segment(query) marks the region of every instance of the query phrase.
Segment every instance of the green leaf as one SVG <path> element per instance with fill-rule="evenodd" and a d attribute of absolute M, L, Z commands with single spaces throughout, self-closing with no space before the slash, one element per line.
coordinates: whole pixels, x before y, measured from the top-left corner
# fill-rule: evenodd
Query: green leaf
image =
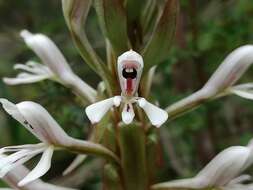
<path fill-rule="evenodd" d="M 179 10 L 179 4 L 178 0 L 167 0 L 160 18 L 157 24 L 150 40 L 147 44 L 142 53 L 144 59 L 145 65 L 145 71 L 147 72 L 149 68 L 160 63 L 165 60 L 169 57 L 169 50 L 173 42 L 176 26 L 177 17 Z"/>
<path fill-rule="evenodd" d="M 101 27 L 105 32 L 106 37 L 108 38 L 116 56 L 116 57 L 123 53 L 124 52 L 130 49 L 130 47 L 127 32 L 127 22 L 125 10 L 123 6 L 123 1 L 121 0 L 96 0 L 95 3 L 96 10 L 99 18 Z"/>
<path fill-rule="evenodd" d="M 121 157 L 121 162 L 125 187 L 126 190 L 146 190 L 147 188 L 147 181 L 146 154 L 146 147 L 145 142 L 146 144 L 144 128 L 141 127 L 134 124 L 130 124 L 132 125 L 128 125 L 120 126 L 119 131 L 120 129 L 120 136 L 119 141 Z"/>
<path fill-rule="evenodd" d="M 92 1 L 90 0 L 62 0 L 63 11 L 65 19 L 71 33 L 74 42 L 80 53 L 82 57 L 89 66 L 104 80 L 108 88 L 106 89 L 111 89 L 114 85 L 115 81 L 112 77 L 109 70 L 103 62 L 96 53 L 92 46 L 91 45 L 88 40 L 85 32 L 84 27 L 88 13 L 89 13 L 90 7 Z"/>
<path fill-rule="evenodd" d="M 140 21 L 141 13 L 143 9 L 143 5 L 144 5 L 143 1 L 129 0 L 127 0 L 126 5 L 127 21 L 127 25 L 128 35 L 131 42 L 132 46 L 134 50 L 138 50 L 139 47 L 142 43 L 143 39 L 141 23 Z"/>

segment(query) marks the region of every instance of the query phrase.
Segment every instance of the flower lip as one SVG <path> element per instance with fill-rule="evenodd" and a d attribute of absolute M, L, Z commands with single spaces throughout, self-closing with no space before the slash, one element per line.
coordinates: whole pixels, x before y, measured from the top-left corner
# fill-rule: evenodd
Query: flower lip
<path fill-rule="evenodd" d="M 128 78 L 132 79 L 135 79 L 137 76 L 137 72 L 135 68 L 125 68 L 122 70 L 122 74 L 125 79 L 130 79 Z"/>

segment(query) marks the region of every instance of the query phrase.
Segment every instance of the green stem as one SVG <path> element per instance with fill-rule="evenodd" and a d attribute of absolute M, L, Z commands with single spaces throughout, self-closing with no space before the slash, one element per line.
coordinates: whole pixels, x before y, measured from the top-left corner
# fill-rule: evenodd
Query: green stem
<path fill-rule="evenodd" d="M 120 127 L 120 138 L 119 138 L 121 158 L 122 170 L 125 189 L 126 190 L 146 190 L 148 182 L 146 163 L 146 144 L 145 133 L 143 129 L 139 126 L 137 126 L 133 124 L 129 125 Z"/>

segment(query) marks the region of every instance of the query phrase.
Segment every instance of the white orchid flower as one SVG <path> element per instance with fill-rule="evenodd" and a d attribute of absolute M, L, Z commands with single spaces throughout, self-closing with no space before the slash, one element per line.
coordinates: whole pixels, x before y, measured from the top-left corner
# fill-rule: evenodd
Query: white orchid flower
<path fill-rule="evenodd" d="M 142 97 L 138 97 L 137 93 L 141 77 L 142 72 L 144 65 L 142 57 L 136 52 L 131 50 L 124 53 L 118 57 L 117 66 L 118 64 L 118 76 L 120 83 L 121 91 L 121 95 L 110 98 L 93 104 L 87 107 L 85 111 L 89 119 L 93 123 L 98 123 L 107 112 L 114 106 L 118 107 L 121 104 L 123 104 L 122 117 L 122 121 L 126 124 L 130 124 L 133 120 L 135 115 L 134 111 L 133 104 L 137 103 L 137 105 L 144 110 L 150 120 L 152 124 L 158 127 L 160 126 L 167 120 L 168 116 L 167 112 L 154 105 L 150 103 Z"/>
<path fill-rule="evenodd" d="M 62 144 L 68 137 L 67 135 L 58 124 L 44 108 L 38 104 L 33 102 L 26 101 L 18 104 L 14 104 L 5 99 L 0 99 L 4 109 L 15 119 L 20 122 L 23 126 L 38 138 L 42 143 L 27 145 L 11 146 L 0 149 L 0 154 L 9 153 L 13 153 L 5 157 L 0 158 L 0 177 L 4 177 L 9 171 L 31 159 L 33 157 L 41 153 L 42 153 L 42 157 L 37 165 L 24 179 L 19 182 L 19 186 L 27 185 L 26 184 L 37 179 L 43 175 L 50 169 L 51 165 L 51 160 L 55 146 Z"/>
<path fill-rule="evenodd" d="M 220 153 L 203 168 L 195 177 L 187 179 L 178 180 L 157 184 L 151 187 L 152 189 L 157 190 L 161 189 L 166 190 L 164 189 L 185 188 L 195 189 L 214 188 L 219 188 L 224 190 L 233 189 L 237 189 L 237 187 L 244 187 L 243 189 L 251 190 L 250 188 L 248 189 L 245 187 L 250 187 L 250 185 L 243 185 L 242 182 L 249 180 L 251 176 L 245 175 L 240 175 L 243 171 L 249 167 L 253 162 L 253 143 L 252 141 L 246 146 L 233 146 L 226 149 Z"/>
<path fill-rule="evenodd" d="M 6 84 L 11 85 L 25 84 L 37 82 L 42 80 L 49 79 L 62 83 L 62 84 L 71 88 L 75 91 L 83 96 L 91 102 L 94 102 L 96 94 L 95 90 L 83 81 L 73 72 L 65 58 L 61 52 L 52 40 L 45 35 L 41 34 L 33 34 L 26 30 L 21 31 L 21 36 L 24 40 L 27 46 L 33 50 L 38 56 L 41 60 L 43 64 L 40 64 L 33 61 L 30 61 L 25 64 L 18 64 L 14 65 L 14 69 L 24 70 L 14 78 L 8 78 L 6 77 L 2 79 Z"/>
<path fill-rule="evenodd" d="M 241 77 L 246 71 L 253 62 L 253 45 L 245 45 L 238 48 L 231 52 L 221 64 L 208 81 L 203 88 L 204 89 L 210 94 L 214 94 L 215 95 L 221 93 L 221 95 L 232 94 L 233 94 L 249 99 L 253 99 L 252 83 L 245 84 L 239 85 L 234 86 L 234 85 Z"/>

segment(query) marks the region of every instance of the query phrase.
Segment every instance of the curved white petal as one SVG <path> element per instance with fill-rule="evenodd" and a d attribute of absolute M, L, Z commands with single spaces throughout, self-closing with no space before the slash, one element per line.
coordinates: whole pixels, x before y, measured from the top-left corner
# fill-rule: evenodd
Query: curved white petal
<path fill-rule="evenodd" d="M 229 185 L 233 185 L 242 183 L 246 181 L 249 181 L 253 178 L 249 175 L 245 175 L 247 174 L 243 175 L 242 175 L 231 180 L 228 184 Z"/>
<path fill-rule="evenodd" d="M 245 45 L 236 49 L 228 55 L 218 68 L 211 77 L 205 85 L 204 88 L 208 88 L 209 90 L 213 90 L 213 93 L 216 93 L 229 87 L 235 83 L 237 81 L 253 62 L 253 45 Z"/>
<path fill-rule="evenodd" d="M 216 156 L 206 167 L 201 170 L 197 176 L 202 178 L 206 180 L 209 185 L 216 185 L 221 186 L 226 184 L 239 175 L 242 171 L 246 169 L 247 163 L 251 153 L 250 149 L 248 147 L 238 146 L 234 146 L 229 148 L 228 148 L 223 151 Z"/>
<path fill-rule="evenodd" d="M 174 188 L 185 189 L 201 189 L 202 187 L 206 187 L 204 183 L 203 179 L 197 178 L 196 177 L 194 178 L 185 179 L 175 180 L 171 181 L 157 184 L 152 186 L 151 190 L 152 189 L 169 189 L 173 190 Z"/>
<path fill-rule="evenodd" d="M 16 78 L 11 78 L 5 77 L 3 78 L 3 82 L 7 84 L 7 85 L 11 85 L 28 84 L 37 82 L 50 78 L 51 76 L 45 74 L 41 75 L 25 73 L 18 74 Z"/>
<path fill-rule="evenodd" d="M 122 113 L 122 121 L 126 124 L 130 124 L 133 120 L 135 116 L 134 110 L 132 104 L 128 103 L 127 102 L 124 106 Z"/>
<path fill-rule="evenodd" d="M 51 165 L 51 161 L 54 149 L 52 146 L 49 146 L 44 152 L 39 162 L 33 170 L 22 180 L 18 183 L 18 186 L 23 186 L 41 177 L 42 176 L 50 169 Z"/>
<path fill-rule="evenodd" d="M 76 169 L 81 163 L 82 165 L 82 163 L 87 157 L 87 155 L 78 155 L 68 167 L 64 170 L 63 175 L 66 175 L 70 173 Z"/>
<path fill-rule="evenodd" d="M 23 102 L 19 103 L 16 105 L 5 99 L 0 99 L 1 104 L 2 103 L 3 107 L 6 111 L 8 113 L 15 119 L 18 121 L 27 129 L 39 139 L 43 142 L 46 142 L 50 144 L 60 144 L 65 141 L 68 136 L 67 135 L 59 125 L 52 117 L 47 111 L 47 110 L 40 105 L 34 102 L 28 101 Z"/>
<path fill-rule="evenodd" d="M 33 150 L 43 148 L 45 146 L 44 143 L 40 143 L 38 144 L 32 144 L 20 145 L 12 146 L 4 147 L 0 149 L 0 155 L 4 153 L 10 152 L 14 152 L 26 149 Z"/>
<path fill-rule="evenodd" d="M 68 136 L 65 132 L 49 113 L 48 113 L 46 109 L 39 104 L 29 101 L 25 101 L 17 104 L 18 109 L 23 116 L 26 120 L 28 124 L 28 126 L 37 136 L 41 141 L 46 142 L 50 144 L 63 144 Z"/>
<path fill-rule="evenodd" d="M 137 100 L 138 104 L 144 111 L 148 117 L 152 124 L 153 125 L 157 127 L 160 127 L 168 118 L 168 113 L 164 110 L 150 103 L 143 98 L 139 98 L 141 99 Z"/>
<path fill-rule="evenodd" d="M 229 91 L 230 92 L 241 97 L 248 99 L 253 100 L 253 83 L 247 83 L 245 84 L 237 85 L 230 88 Z"/>
<path fill-rule="evenodd" d="M 88 106 L 85 110 L 86 114 L 91 122 L 92 123 L 98 123 L 102 118 L 109 110 L 111 108 L 115 105 L 115 106 L 119 106 L 120 102 L 118 98 L 118 96 L 117 96 L 97 102 Z"/>
<path fill-rule="evenodd" d="M 20 165 L 21 165 L 29 160 L 35 156 L 40 153 L 45 149 L 43 148 L 39 148 L 34 150 L 29 150 L 27 149 L 21 150 L 8 156 L 6 156 L 0 159 L 0 164 L 1 162 L 0 169 L 0 178 L 4 177 L 8 172 Z"/>
<path fill-rule="evenodd" d="M 23 115 L 21 114 L 16 105 L 6 99 L 2 98 L 0 98 L 0 102 L 2 105 L 2 106 L 7 113 L 11 115 L 11 116 L 22 124 L 24 124 L 25 120 L 26 121 Z"/>
<path fill-rule="evenodd" d="M 24 31 L 21 31 L 21 35 L 24 39 L 27 45 L 28 46 L 38 55 L 43 62 L 45 64 L 55 73 L 59 76 L 60 76 L 66 72 L 72 72 L 72 71 L 68 64 L 66 60 L 58 48 L 51 39 L 50 39 L 46 36 L 42 34 L 33 34 L 26 30 L 22 30 Z"/>

